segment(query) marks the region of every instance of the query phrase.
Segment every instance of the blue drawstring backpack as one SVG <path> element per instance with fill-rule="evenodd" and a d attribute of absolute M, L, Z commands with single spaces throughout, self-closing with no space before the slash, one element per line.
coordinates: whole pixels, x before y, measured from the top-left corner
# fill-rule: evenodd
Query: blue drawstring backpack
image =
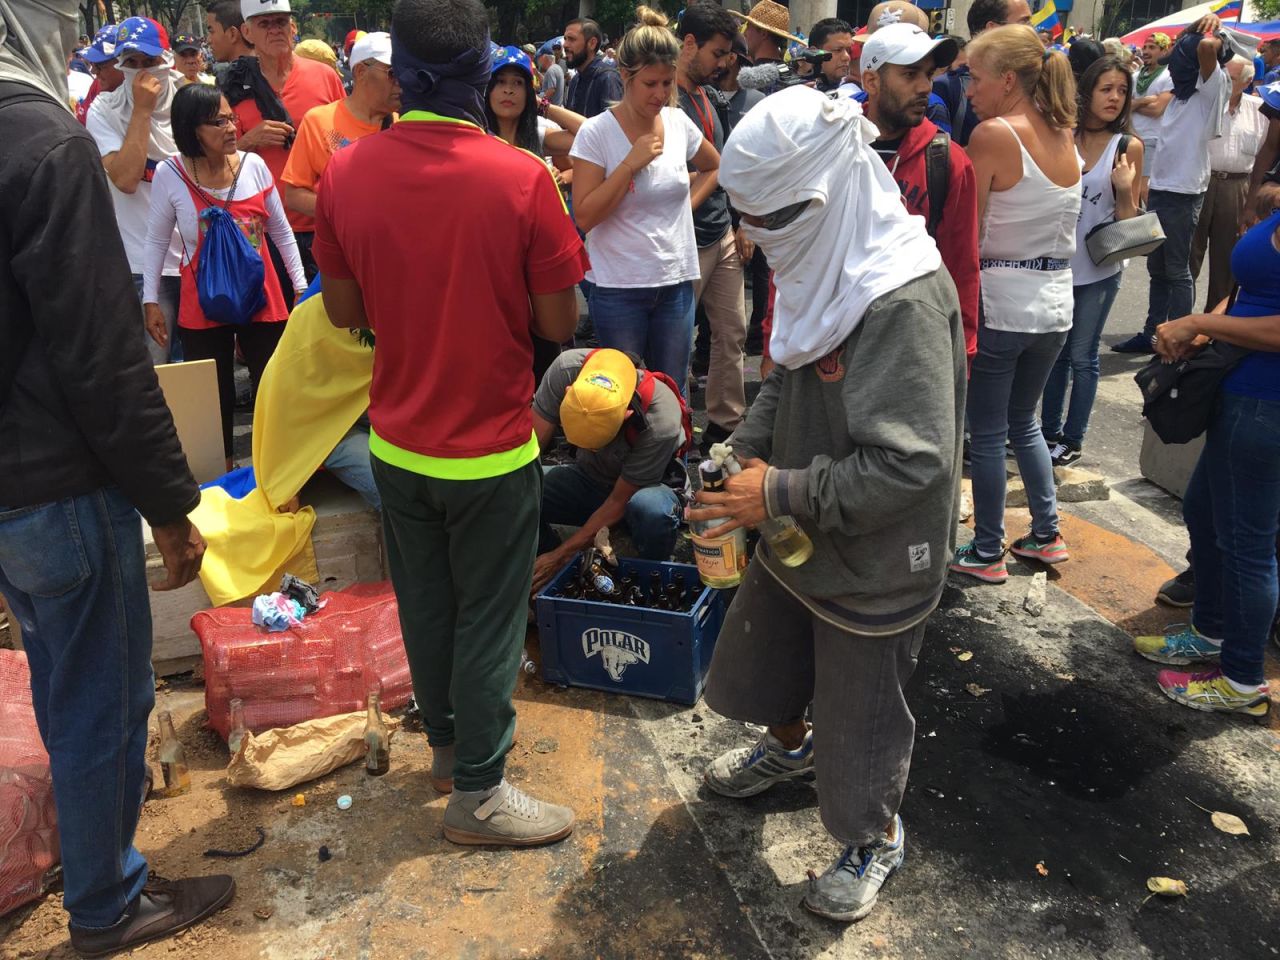
<path fill-rule="evenodd" d="M 265 267 L 263 258 L 246 237 L 229 211 L 243 163 L 237 171 L 224 205 L 220 206 L 189 178 L 175 158 L 170 161 L 178 173 L 206 205 L 198 214 L 205 226 L 203 238 L 193 268 L 195 273 L 197 296 L 203 314 L 211 322 L 230 325 L 247 325 L 266 303 L 264 284 Z"/>

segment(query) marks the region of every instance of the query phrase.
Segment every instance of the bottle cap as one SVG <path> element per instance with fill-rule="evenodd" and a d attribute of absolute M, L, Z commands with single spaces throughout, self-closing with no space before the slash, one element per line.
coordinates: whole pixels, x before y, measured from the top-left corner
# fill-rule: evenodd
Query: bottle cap
<path fill-rule="evenodd" d="M 712 460 L 708 459 L 703 461 L 699 465 L 699 473 L 704 483 L 717 483 L 722 482 L 724 476 L 722 467 Z"/>

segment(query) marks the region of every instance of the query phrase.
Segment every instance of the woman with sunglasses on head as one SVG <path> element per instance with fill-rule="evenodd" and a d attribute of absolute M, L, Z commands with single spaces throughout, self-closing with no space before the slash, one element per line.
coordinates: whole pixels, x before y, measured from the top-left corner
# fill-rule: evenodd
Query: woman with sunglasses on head
<path fill-rule="evenodd" d="M 1081 177 L 1081 211 L 1076 227 L 1076 251 L 1071 260 L 1073 307 L 1071 331 L 1054 365 L 1044 389 L 1041 412 L 1042 426 L 1053 466 L 1067 466 L 1079 460 L 1100 377 L 1099 346 L 1103 328 L 1120 286 L 1123 263 L 1095 266 L 1084 242 L 1091 230 L 1110 221 L 1137 217 L 1144 144 L 1133 132 L 1129 122 L 1134 80 L 1122 59 L 1105 55 L 1086 69 L 1079 82 L 1079 117 L 1075 135 L 1076 147 L 1085 165 Z"/>
<path fill-rule="evenodd" d="M 626 33 L 616 52 L 624 87 L 622 102 L 583 123 L 570 153 L 574 160 L 573 206 L 578 228 L 584 232 L 591 264 L 589 306 L 599 343 L 641 357 L 649 369 L 662 371 L 683 387 L 687 383 L 693 338 L 693 281 L 700 275 L 692 213 L 716 189 L 719 154 L 677 104 L 676 65 L 681 49 L 663 14 L 642 6 L 637 11 L 639 24 Z M 698 171 L 691 184 L 688 164 Z"/>
<path fill-rule="evenodd" d="M 232 417 L 235 395 L 233 373 L 235 350 L 239 344 L 255 389 L 284 329 L 289 314 L 275 271 L 267 264 L 264 270 L 264 305 L 250 323 L 233 326 L 212 322 L 204 316 L 195 285 L 204 230 L 201 212 L 215 205 L 228 211 L 261 257 L 267 235 L 282 253 L 295 294 L 300 294 L 307 286 L 297 246 L 270 172 L 261 157 L 237 149 L 235 116 L 219 89 L 201 83 L 183 87 L 174 97 L 170 123 L 179 153 L 158 166 L 153 184 L 148 230 L 143 296 L 147 330 L 159 344 L 166 344 L 166 333 L 156 294 L 169 238 L 176 224 L 182 243 L 182 294 L 177 323 L 186 361 L 212 359 L 216 361 L 225 454 L 229 462 L 232 454 Z"/>

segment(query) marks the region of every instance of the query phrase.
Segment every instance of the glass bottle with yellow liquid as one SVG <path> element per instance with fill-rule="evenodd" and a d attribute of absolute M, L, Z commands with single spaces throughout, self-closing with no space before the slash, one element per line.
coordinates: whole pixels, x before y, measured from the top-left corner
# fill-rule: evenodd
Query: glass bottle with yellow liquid
<path fill-rule="evenodd" d="M 771 550 L 782 564 L 789 567 L 797 567 L 803 564 L 813 555 L 813 542 L 791 516 L 767 518 L 756 526 Z M 728 444 L 713 444 L 710 451 L 713 462 L 717 460 L 722 464 L 724 472 L 730 476 L 741 473 L 742 467 Z"/>
<path fill-rule="evenodd" d="M 723 589 L 736 586 L 740 583 L 747 564 L 745 529 L 740 527 L 726 533 L 718 533 L 716 529 L 729 523 L 729 518 L 717 518 L 709 521 L 692 521 L 690 525 L 691 538 L 700 578 L 710 587 Z M 700 463 L 699 472 L 702 489 L 708 492 L 724 492 L 724 471 L 722 466 L 709 459 Z M 654 599 L 655 606 L 666 597 L 662 594 Z"/>
<path fill-rule="evenodd" d="M 161 766 L 164 784 L 163 788 L 157 792 L 163 797 L 174 797 L 188 793 L 191 788 L 191 780 L 183 746 L 176 733 L 170 711 L 161 711 L 157 717 L 160 735 L 158 750 L 158 756 Z"/>

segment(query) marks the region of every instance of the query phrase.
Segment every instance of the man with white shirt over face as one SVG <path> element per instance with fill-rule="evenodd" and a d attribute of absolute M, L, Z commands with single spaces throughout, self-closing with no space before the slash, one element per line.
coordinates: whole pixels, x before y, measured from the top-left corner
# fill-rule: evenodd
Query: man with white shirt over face
<path fill-rule="evenodd" d="M 1209 312 L 1230 293 L 1232 282 L 1230 259 L 1238 234 L 1238 224 L 1247 198 L 1250 170 L 1266 135 L 1267 121 L 1260 111 L 1262 99 L 1244 93 L 1254 78 L 1254 64 L 1238 54 L 1224 68 L 1231 81 L 1231 95 L 1222 121 L 1222 135 L 1209 143 L 1210 179 L 1191 248 L 1190 265 L 1193 276 L 1198 277 L 1207 249 L 1209 262 L 1209 279 L 1204 311 Z"/>
<path fill-rule="evenodd" d="M 1217 35 L 1222 23 L 1211 13 L 1203 18 L 1176 40 L 1166 61 L 1175 92 L 1162 117 L 1157 151 L 1149 179 L 1148 210 L 1157 214 L 1167 239 L 1146 258 L 1150 278 L 1149 305 L 1144 330 L 1111 348 L 1115 353 L 1154 353 L 1153 338 L 1157 325 L 1191 313 L 1194 300 L 1194 284 L 1189 265 L 1191 242 L 1210 177 L 1209 143 L 1220 135 L 1231 84 L 1220 66 L 1224 59 L 1224 41 Z"/>

